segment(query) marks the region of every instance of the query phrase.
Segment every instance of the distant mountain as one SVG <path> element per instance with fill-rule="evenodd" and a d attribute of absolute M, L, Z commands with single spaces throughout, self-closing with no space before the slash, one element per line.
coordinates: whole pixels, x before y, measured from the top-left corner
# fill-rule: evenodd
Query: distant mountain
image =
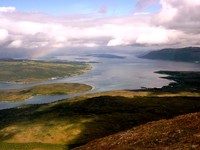
<path fill-rule="evenodd" d="M 143 56 L 140 56 L 140 58 L 154 59 L 167 60 L 177 61 L 190 62 L 194 62 L 199 63 L 200 61 L 200 47 L 186 47 L 184 48 L 173 49 L 173 48 L 159 50 L 157 51 L 153 51 Z"/>

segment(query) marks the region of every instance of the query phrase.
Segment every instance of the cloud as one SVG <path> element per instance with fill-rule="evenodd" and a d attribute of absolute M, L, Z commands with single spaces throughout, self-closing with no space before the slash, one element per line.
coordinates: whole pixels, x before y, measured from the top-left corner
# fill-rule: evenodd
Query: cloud
<path fill-rule="evenodd" d="M 161 0 L 160 2 L 162 6 L 162 8 L 160 12 L 158 13 L 154 19 L 154 21 L 158 24 L 162 25 L 168 28 L 171 28 L 184 31 L 189 31 L 190 33 L 193 29 L 195 33 L 199 29 L 200 25 L 200 1 L 198 0 L 181 0 L 183 1 L 175 0 L 171 0 L 173 1 L 167 0 Z"/>
<path fill-rule="evenodd" d="M 165 0 L 161 0 L 161 2 L 160 2 L 162 6 L 162 7 L 161 11 L 157 14 L 156 19 L 156 21 L 157 19 L 159 23 L 165 23 L 170 21 L 174 19 L 173 18 L 177 15 L 178 11 L 177 7 L 173 7 L 170 3 L 167 3 L 169 2 Z"/>
<path fill-rule="evenodd" d="M 162 44 L 173 43 L 170 41 L 173 41 L 182 34 L 181 32 L 174 30 L 168 30 L 164 28 L 160 27 L 153 27 L 151 28 L 147 28 L 145 32 L 139 35 L 136 41 L 136 43 L 141 44 Z"/>
<path fill-rule="evenodd" d="M 160 0 L 160 3 L 162 7 L 160 11 L 153 17 L 152 18 L 152 24 L 156 26 L 161 26 L 167 29 L 168 30 L 172 30 L 177 32 L 175 33 L 179 32 L 177 37 L 173 39 L 172 43 L 171 40 L 167 43 L 169 46 L 176 46 L 180 47 L 189 46 L 200 46 L 199 38 L 200 32 L 200 11 L 199 13 L 200 7 L 200 1 L 198 0 L 181 0 L 183 1 L 175 0 Z M 173 43 L 175 44 L 173 45 L 169 45 Z"/>
<path fill-rule="evenodd" d="M 8 47 L 13 48 L 18 48 L 22 46 L 22 41 L 20 40 L 14 40 L 16 41 L 12 41 L 8 46 Z"/>
<path fill-rule="evenodd" d="M 101 7 L 100 8 L 98 11 L 98 13 L 103 14 L 107 13 L 108 9 L 108 6 L 106 5 L 104 5 Z"/>
<path fill-rule="evenodd" d="M 159 1 L 157 0 L 136 0 L 136 11 L 142 11 L 147 8 L 153 5 Z"/>
<path fill-rule="evenodd" d="M 5 29 L 0 29 L 0 43 L 1 43 L 5 42 L 9 35 L 7 30 Z"/>
<path fill-rule="evenodd" d="M 14 7 L 0 7 L 0 12 L 12 12 L 16 11 L 16 8 Z"/>
<path fill-rule="evenodd" d="M 63 16 L 52 16 L 40 13 L 23 12 L 19 12 L 13 7 L 0 7 L 0 52 L 4 49 L 12 50 L 14 52 L 13 48 L 19 50 L 21 49 L 29 51 L 28 54 L 36 50 L 50 49 L 71 48 L 79 47 L 86 48 L 111 47 L 118 47 L 138 45 L 161 46 L 169 47 L 176 46 L 196 46 L 200 45 L 199 39 L 200 37 L 200 0 L 160 0 L 161 9 L 155 14 L 139 12 L 128 16 L 112 16 L 92 14 L 83 14 Z M 142 4 L 148 0 L 137 1 L 137 7 L 144 8 L 156 2 L 156 0 L 147 1 L 150 3 L 148 4 Z M 102 13 L 106 13 L 107 7 L 103 6 L 99 11 Z"/>

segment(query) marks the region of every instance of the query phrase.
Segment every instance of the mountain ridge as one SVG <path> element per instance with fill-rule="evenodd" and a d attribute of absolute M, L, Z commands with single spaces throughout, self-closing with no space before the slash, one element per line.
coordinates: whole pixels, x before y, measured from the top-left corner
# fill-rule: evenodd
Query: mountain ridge
<path fill-rule="evenodd" d="M 141 58 L 152 59 L 167 60 L 176 61 L 188 62 L 192 62 L 199 63 L 200 61 L 200 47 L 185 47 L 183 48 L 167 48 L 155 51 L 152 51 L 142 56 L 138 56 Z"/>

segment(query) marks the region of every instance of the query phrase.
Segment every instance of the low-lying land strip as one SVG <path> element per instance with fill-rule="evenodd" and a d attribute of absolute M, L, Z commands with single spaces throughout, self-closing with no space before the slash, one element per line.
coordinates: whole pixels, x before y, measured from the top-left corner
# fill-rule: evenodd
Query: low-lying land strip
<path fill-rule="evenodd" d="M 91 90 L 92 88 L 91 86 L 83 84 L 75 83 L 55 83 L 53 84 L 49 84 L 39 85 L 27 88 L 21 89 L 8 90 L 4 90 L 0 91 L 0 101 L 21 101 L 29 98 L 33 96 L 40 95 L 53 95 L 68 94 L 72 94 L 81 92 L 85 92 Z"/>
<path fill-rule="evenodd" d="M 78 62 L 72 62 L 52 61 L 43 61 L 23 60 L 15 60 L 9 59 L 7 60 L 0 60 L 0 82 L 10 82 L 17 83 L 38 82 L 53 79 L 67 77 L 73 76 L 75 75 L 79 75 L 88 71 L 92 68 L 89 64 Z"/>

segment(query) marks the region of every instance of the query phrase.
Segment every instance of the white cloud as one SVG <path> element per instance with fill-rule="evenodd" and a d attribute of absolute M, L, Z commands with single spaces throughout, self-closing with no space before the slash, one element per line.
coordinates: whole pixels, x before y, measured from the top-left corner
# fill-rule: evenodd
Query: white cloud
<path fill-rule="evenodd" d="M 145 45 L 161 45 L 170 46 L 174 44 L 185 45 L 199 45 L 200 25 L 200 0 L 159 0 L 162 7 L 159 12 L 154 14 L 139 12 L 140 13 L 135 13 L 129 16 L 113 17 L 103 17 L 95 16 L 91 14 L 83 15 L 74 15 L 62 17 L 49 16 L 41 13 L 33 13 L 17 12 L 14 7 L 0 7 L 0 12 L 5 12 L 0 14 L 0 47 L 6 47 L 30 49 L 43 49 L 47 47 L 49 48 L 78 47 L 90 47 L 121 46 L 138 44 Z M 151 0 L 150 6 L 158 0 Z M 142 5 L 141 8 L 146 7 Z"/>
<path fill-rule="evenodd" d="M 168 22 L 172 20 L 177 14 L 178 12 L 177 8 L 173 7 L 170 3 L 167 3 L 169 2 L 165 0 L 161 0 L 161 2 L 160 2 L 162 6 L 162 10 L 160 11 L 156 17 L 158 18 L 155 18 L 159 20 L 158 21 L 162 23 L 164 22 Z"/>
<path fill-rule="evenodd" d="M 190 30 L 191 32 L 191 28 L 195 27 L 194 31 L 195 30 L 200 27 L 200 1 L 198 0 L 181 0 L 183 1 L 177 0 L 161 0 L 160 2 L 162 6 L 162 8 L 158 14 L 156 16 L 154 22 L 161 24 L 164 26 L 175 29 L 182 30 Z M 197 26 L 198 23 L 198 28 Z"/>
<path fill-rule="evenodd" d="M 83 46 L 88 47 L 97 47 L 99 46 L 95 43 L 85 43 L 85 45 Z"/>
<path fill-rule="evenodd" d="M 0 29 L 0 43 L 4 42 L 8 37 L 8 35 L 9 35 L 7 30 L 5 29 Z"/>
<path fill-rule="evenodd" d="M 17 41 L 12 41 L 8 46 L 8 47 L 13 48 L 18 48 L 22 46 L 22 41 L 20 40 L 15 40 Z"/>
<path fill-rule="evenodd" d="M 20 22 L 16 22 L 15 26 L 16 26 L 15 28 L 23 34 L 28 34 L 33 35 L 40 32 L 44 32 L 43 31 L 45 28 L 45 24 L 35 22 L 25 21 L 18 21 Z"/>
<path fill-rule="evenodd" d="M 0 7 L 0 12 L 5 12 L 3 13 L 8 12 L 12 12 L 16 11 L 16 8 L 14 7 Z"/>
<path fill-rule="evenodd" d="M 111 40 L 110 40 L 107 45 L 108 46 L 117 46 L 126 44 L 122 39 L 116 38 Z"/>
<path fill-rule="evenodd" d="M 136 39 L 136 43 L 141 44 L 164 44 L 171 43 L 178 37 L 182 34 L 178 31 L 174 30 L 170 30 L 160 27 L 150 27 L 152 28 L 147 28 L 145 29 L 146 31 L 138 36 L 137 41 Z"/>
<path fill-rule="evenodd" d="M 198 0 L 183 0 L 185 3 L 191 6 L 195 6 L 200 5 L 200 1 Z"/>

